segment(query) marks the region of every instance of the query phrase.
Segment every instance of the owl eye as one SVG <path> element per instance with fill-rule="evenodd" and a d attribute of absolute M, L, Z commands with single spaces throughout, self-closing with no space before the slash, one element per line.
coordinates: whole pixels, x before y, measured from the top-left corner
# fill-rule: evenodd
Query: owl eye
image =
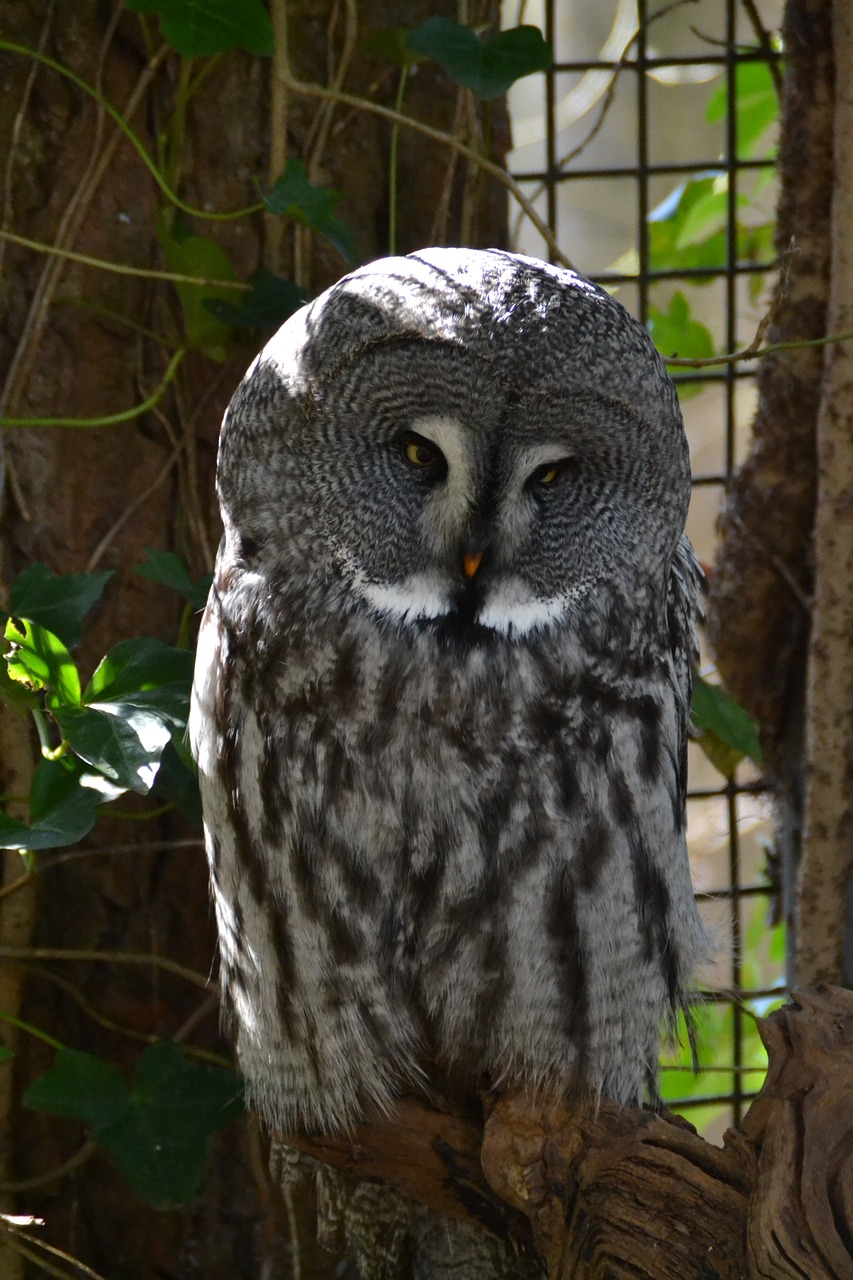
<path fill-rule="evenodd" d="M 419 436 L 409 435 L 402 440 L 402 454 L 406 461 L 417 470 L 434 472 L 443 471 L 445 467 L 445 460 L 440 450 L 428 441 Z"/>
<path fill-rule="evenodd" d="M 536 485 L 545 486 L 553 484 L 560 476 L 562 469 L 562 463 L 547 463 L 540 466 L 533 471 L 529 478 L 529 483 Z"/>

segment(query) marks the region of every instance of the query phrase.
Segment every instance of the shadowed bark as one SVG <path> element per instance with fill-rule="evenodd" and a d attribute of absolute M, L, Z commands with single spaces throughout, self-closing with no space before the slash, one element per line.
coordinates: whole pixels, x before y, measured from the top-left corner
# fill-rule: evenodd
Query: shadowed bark
<path fill-rule="evenodd" d="M 824 986 L 795 995 L 792 1003 L 758 1024 L 770 1058 L 769 1073 L 740 1130 L 727 1132 L 723 1149 L 707 1143 L 681 1118 L 602 1102 L 599 1106 L 552 1105 L 519 1095 L 493 1100 L 483 1127 L 407 1098 L 390 1120 L 360 1126 L 346 1139 L 287 1135 L 286 1142 L 319 1160 L 364 1177 L 388 1181 L 420 1203 L 511 1239 L 522 1251 L 533 1249 L 544 1262 L 549 1280 L 823 1280 L 843 1280 L 853 1272 L 853 991 Z"/>

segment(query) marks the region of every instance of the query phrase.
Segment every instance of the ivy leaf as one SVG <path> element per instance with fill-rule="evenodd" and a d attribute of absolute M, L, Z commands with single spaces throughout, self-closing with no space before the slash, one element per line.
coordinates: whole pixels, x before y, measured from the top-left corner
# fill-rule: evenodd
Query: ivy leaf
<path fill-rule="evenodd" d="M 284 171 L 267 194 L 262 196 L 264 204 L 274 214 L 285 216 L 316 231 L 326 237 L 352 266 L 356 263 L 355 248 L 350 231 L 333 213 L 343 194 L 335 190 L 314 185 L 308 178 L 303 162 L 295 157 L 289 158 Z"/>
<path fill-rule="evenodd" d="M 145 547 L 148 560 L 134 569 L 136 574 L 166 586 L 176 591 L 189 603 L 199 610 L 205 607 L 213 575 L 206 575 L 197 582 L 192 579 L 184 562 L 174 553 Z"/>
<path fill-rule="evenodd" d="M 180 748 L 174 734 L 172 740 L 164 750 L 153 789 L 153 795 L 158 801 L 171 803 L 177 806 L 198 829 L 202 829 L 202 809 L 197 772 L 191 757 Z"/>
<path fill-rule="evenodd" d="M 24 684 L 19 680 L 13 679 L 9 673 L 7 662 L 0 662 L 0 702 L 12 709 L 24 713 L 31 712 L 39 707 L 39 700 L 35 692 L 29 686 Z"/>
<path fill-rule="evenodd" d="M 259 56 L 273 55 L 275 49 L 274 32 L 268 15 L 260 0 L 242 0 L 236 5 L 233 0 L 127 0 L 127 8 L 134 12 L 159 14 L 163 38 L 178 52 L 190 58 L 208 56 L 238 48 Z"/>
<path fill-rule="evenodd" d="M 498 98 L 519 79 L 550 66 L 553 60 L 552 50 L 537 27 L 525 25 L 502 31 L 485 42 L 472 30 L 449 18 L 432 17 L 410 32 L 407 43 L 412 50 L 435 61 L 446 70 L 457 83 L 472 90 L 477 97 L 486 100 Z"/>
<path fill-rule="evenodd" d="M 193 1197 L 202 1180 L 208 1139 L 211 1133 L 238 1118 L 244 1110 L 239 1077 L 224 1068 L 201 1066 L 188 1062 L 180 1045 L 163 1040 L 147 1048 L 139 1060 L 134 1087 L 130 1087 L 115 1067 L 96 1056 L 70 1049 L 59 1050 L 53 1067 L 30 1086 L 24 1098 L 25 1104 L 51 1114 L 79 1120 L 89 1128 L 95 1141 L 110 1153 L 125 1178 L 144 1201 L 160 1209 L 177 1207 Z"/>
<path fill-rule="evenodd" d="M 742 706 L 721 686 L 711 684 L 697 674 L 694 678 L 692 705 L 693 722 L 698 732 L 698 741 L 710 760 L 726 777 L 731 778 L 738 763 L 746 756 L 760 766 L 763 760 L 756 722 Z"/>
<path fill-rule="evenodd" d="M 125 716 L 130 709 L 152 714 L 178 729 L 185 729 L 188 718 L 194 660 L 193 654 L 187 650 L 175 648 L 153 638 L 139 637 L 122 641 L 101 661 L 84 693 L 84 703 L 105 711 L 112 705 L 123 709 L 118 713 Z"/>
<path fill-rule="evenodd" d="M 147 795 L 153 784 L 163 749 L 170 738 L 170 729 L 161 716 L 137 707 L 131 702 L 112 701 L 91 704 L 80 708 L 67 707 L 53 709 L 52 713 L 73 751 L 112 782 L 123 788 Z"/>
<path fill-rule="evenodd" d="M 298 285 L 276 276 L 265 268 L 261 268 L 251 277 L 252 291 L 243 295 L 239 306 L 232 301 L 210 298 L 205 301 L 206 308 L 218 319 L 231 327 L 261 328 L 275 330 L 306 302 L 306 294 Z"/>
<path fill-rule="evenodd" d="M 671 356 L 686 358 L 708 358 L 714 355 L 713 337 L 707 327 L 693 317 L 689 303 L 681 291 L 677 291 L 673 296 L 666 312 L 652 304 L 649 308 L 648 329 L 653 341 L 664 359 Z M 678 392 L 681 400 L 700 393 L 704 388 L 704 384 L 681 379 L 677 379 Z"/>
<path fill-rule="evenodd" d="M 70 650 L 82 639 L 82 621 L 102 595 L 106 584 L 113 575 L 111 571 L 60 575 L 53 574 L 43 563 L 35 563 L 21 573 L 10 588 L 9 611 L 14 616 L 28 619 L 58 636 Z"/>
<path fill-rule="evenodd" d="M 222 361 L 226 358 L 226 346 L 229 336 L 229 327 L 210 313 L 207 303 L 211 301 L 233 301 L 235 291 L 221 287 L 206 285 L 175 284 L 183 308 L 185 334 L 189 344 L 215 360 Z M 178 224 L 173 231 L 163 230 L 160 237 L 168 269 L 177 273 L 201 278 L 227 281 L 236 279 L 236 274 L 224 249 L 210 237 L 188 234 Z"/>
<path fill-rule="evenodd" d="M 10 618 L 6 625 L 4 638 L 12 644 L 5 656 L 10 677 L 32 690 L 49 689 L 58 705 L 80 705 L 81 698 L 79 674 L 69 652 L 58 637 L 47 629 L 29 621 Z"/>
<path fill-rule="evenodd" d="M 711 191 L 702 195 L 690 206 L 682 220 L 675 242 L 675 251 L 679 252 L 693 245 L 699 244 L 714 234 L 725 230 L 728 217 L 729 197 L 727 177 L 719 182 L 715 182 Z M 745 195 L 739 195 L 736 200 L 736 205 L 741 207 L 750 204 Z"/>
<path fill-rule="evenodd" d="M 96 806 L 113 796 L 106 796 L 86 783 L 92 780 L 78 761 L 55 761 L 41 760 L 35 769 L 30 792 L 30 825 L 0 813 L 0 848 L 40 850 L 63 847 L 76 843 L 91 831 L 97 821 Z"/>
<path fill-rule="evenodd" d="M 765 61 L 748 62 L 744 61 L 737 64 L 735 71 L 735 91 L 737 142 L 738 155 L 747 158 L 753 158 L 759 150 L 759 144 L 770 126 L 778 120 L 780 104 L 771 73 Z M 705 118 L 710 123 L 724 119 L 728 109 L 728 87 L 723 81 L 708 101 Z"/>
<path fill-rule="evenodd" d="M 25 1105 L 54 1115 L 78 1120 L 94 1131 L 115 1121 L 126 1111 L 130 1100 L 130 1088 L 118 1069 L 97 1056 L 76 1050 L 63 1048 L 58 1052 L 53 1066 L 27 1089 L 23 1098 Z"/>
<path fill-rule="evenodd" d="M 409 68 L 425 60 L 424 55 L 419 54 L 409 46 L 408 39 L 411 29 L 402 27 L 386 27 L 370 33 L 360 42 L 364 53 L 380 57 L 398 66 Z"/>

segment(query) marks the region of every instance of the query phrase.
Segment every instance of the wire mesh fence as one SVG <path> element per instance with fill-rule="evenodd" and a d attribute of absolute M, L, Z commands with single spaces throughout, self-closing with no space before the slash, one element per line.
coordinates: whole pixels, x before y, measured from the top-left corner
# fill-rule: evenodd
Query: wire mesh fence
<path fill-rule="evenodd" d="M 774 35 L 781 20 L 781 0 L 694 0 L 654 7 L 645 0 L 618 0 L 596 7 L 544 0 L 509 7 L 506 19 L 540 24 L 555 52 L 549 71 L 519 83 L 510 98 L 515 148 L 509 157 L 511 171 L 579 270 L 613 292 L 649 329 L 662 353 L 704 357 L 748 348 L 765 311 L 773 274 L 774 124 L 777 117 L 781 53 Z M 728 779 L 691 744 L 688 824 L 691 860 L 700 908 L 714 940 L 714 956 L 702 976 L 704 1003 L 695 1016 L 699 1071 L 693 1070 L 687 1028 L 663 1066 L 664 1099 L 713 1138 L 741 1118 L 745 1105 L 761 1083 L 765 1059 L 753 1018 L 784 996 L 784 945 L 769 857 L 769 826 L 760 770 L 743 762 Z M 715 520 L 729 479 L 744 452 L 755 401 L 755 360 L 672 370 L 681 398 L 694 469 L 694 494 L 687 528 L 704 563 L 711 561 Z M 547 246 L 523 219 L 513 227 L 514 247 L 547 258 Z"/>

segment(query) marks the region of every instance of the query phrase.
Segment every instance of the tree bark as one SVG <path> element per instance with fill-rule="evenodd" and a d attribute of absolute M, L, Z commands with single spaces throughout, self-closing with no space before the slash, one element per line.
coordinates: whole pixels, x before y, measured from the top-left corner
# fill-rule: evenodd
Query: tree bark
<path fill-rule="evenodd" d="M 255 334 L 234 341 L 222 365 L 195 351 L 186 357 L 172 391 L 154 410 L 125 425 L 98 429 L 14 428 L 5 433 L 8 477 L 0 554 L 4 587 L 33 559 L 58 572 L 111 568 L 116 573 L 76 655 L 85 676 L 117 640 L 146 633 L 174 642 L 182 610 L 178 598 L 133 573 L 147 546 L 178 551 L 197 575 L 210 569 L 219 533 L 213 479 L 219 422 L 230 395 L 264 338 Z M 207 1279 L 291 1275 L 288 1217 L 269 1184 L 263 1145 L 238 1125 L 215 1136 L 204 1193 L 183 1211 L 159 1214 L 136 1199 L 104 1154 L 86 1147 L 82 1127 L 16 1105 L 0 1116 L 0 1134 L 12 1155 L 0 1176 L 21 1190 L 16 1208 L 46 1218 L 40 1237 L 108 1277 L 203 1276 Z M 181 312 L 173 286 L 94 270 L 6 243 L 0 340 L 5 416 L 88 418 L 129 408 L 153 392 L 181 335 Z M 164 267 L 158 240 L 159 191 L 131 145 L 87 95 L 54 72 L 17 55 L 0 53 L 3 90 L 0 137 L 0 226 L 30 238 L 132 266 Z M 25 915 L 26 891 L 4 898 L 0 925 L 6 945 L 166 954 L 202 976 L 210 973 L 215 946 L 202 846 L 173 848 L 169 841 L 198 834 L 171 817 L 139 824 L 105 818 L 85 844 L 94 856 L 72 862 L 40 855 L 37 914 Z M 200 1017 L 193 1043 L 228 1054 L 217 1033 L 217 1006 L 191 985 L 157 970 L 80 961 L 4 966 L 2 1007 L 72 1047 L 100 1054 L 132 1073 L 145 1040 L 178 1035 L 189 1019 Z M 138 16 L 95 0 L 69 5 L 24 0 L 4 7 L 3 36 L 68 66 L 124 112 L 152 156 L 176 106 L 180 59 L 161 47 L 158 17 L 148 16 L 148 46 Z M 196 206 L 229 211 L 257 201 L 256 179 L 268 179 L 272 61 L 233 52 L 218 61 L 189 105 L 180 154 L 179 193 Z M 279 130 L 288 151 L 311 165 L 314 181 L 344 192 L 338 213 L 352 230 L 361 262 L 383 253 L 387 244 L 389 123 L 339 106 L 321 116 L 316 101 L 293 98 Z M 401 131 L 397 250 L 408 253 L 431 239 L 453 244 L 465 220 L 480 244 L 506 243 L 505 192 L 489 180 L 465 197 L 471 175 L 448 148 Z M 325 85 L 336 73 L 349 42 L 356 53 L 345 67 L 345 90 L 393 106 L 399 69 L 363 53 L 358 42 L 370 27 L 415 26 L 432 13 L 456 15 L 454 0 L 385 0 L 371 6 L 355 36 L 347 25 L 358 6 L 327 0 L 288 0 L 290 59 L 295 75 Z M 346 264 L 328 243 L 287 223 L 277 251 L 280 274 L 291 275 L 298 256 L 304 286 L 314 294 L 344 273 Z M 265 259 L 265 219 L 257 215 L 233 222 L 192 224 L 191 231 L 217 239 L 244 281 Z M 440 69 L 423 67 L 410 80 L 403 109 L 443 130 L 453 131 L 457 104 Z M 49 1046 L 25 1034 L 18 1039 L 9 1103 L 54 1060 Z M 303 1280 L 334 1274 L 339 1261 L 302 1241 Z M 3 794 L 27 791 L 9 752 L 4 753 Z M 500 161 L 508 138 L 505 111 L 493 114 L 492 153 Z M 496 20 L 495 0 L 470 5 L 471 22 Z M 25 758 L 36 758 L 22 721 L 11 725 Z M 17 855 L 8 856 L 13 880 L 25 870 Z"/>
<path fill-rule="evenodd" d="M 768 1075 L 740 1130 L 727 1132 L 722 1149 L 707 1143 L 682 1118 L 607 1103 L 574 1105 L 518 1095 L 492 1099 L 483 1126 L 407 1098 L 391 1119 L 363 1125 L 345 1139 L 288 1134 L 281 1140 L 336 1168 L 391 1183 L 421 1204 L 512 1240 L 521 1251 L 533 1250 L 543 1261 L 549 1280 L 824 1280 L 849 1280 L 853 1267 L 853 992 L 833 987 L 806 990 L 758 1025 L 770 1059 Z"/>
<path fill-rule="evenodd" d="M 845 937 L 850 926 L 848 896 L 853 848 L 853 344 L 843 341 L 826 346 L 816 433 L 817 455 L 817 500 L 813 547 L 815 581 L 808 658 L 805 747 L 806 793 L 803 852 L 799 876 L 797 980 L 802 982 L 841 981 L 853 975 L 845 972 Z M 853 332 L 853 94 L 845 76 L 839 76 L 835 93 L 830 287 L 827 320 L 829 334 Z M 834 4 L 833 40 L 836 64 L 844 69 L 853 63 L 853 12 L 847 3 Z"/>
<path fill-rule="evenodd" d="M 774 792 L 777 842 L 789 949 L 789 976 L 794 980 L 797 932 L 796 887 L 802 838 L 805 671 L 813 577 L 812 537 L 816 497 L 816 428 L 824 364 L 820 346 L 776 353 L 762 360 L 758 373 L 759 402 L 747 460 L 732 479 L 719 523 L 719 545 L 710 581 L 708 633 L 725 684 L 759 722 L 769 780 Z M 834 68 L 831 0 L 787 0 L 783 32 L 786 54 L 778 165 L 779 189 L 776 246 L 782 265 L 766 342 L 818 340 L 826 336 L 830 275 L 830 207 L 833 189 Z"/>

